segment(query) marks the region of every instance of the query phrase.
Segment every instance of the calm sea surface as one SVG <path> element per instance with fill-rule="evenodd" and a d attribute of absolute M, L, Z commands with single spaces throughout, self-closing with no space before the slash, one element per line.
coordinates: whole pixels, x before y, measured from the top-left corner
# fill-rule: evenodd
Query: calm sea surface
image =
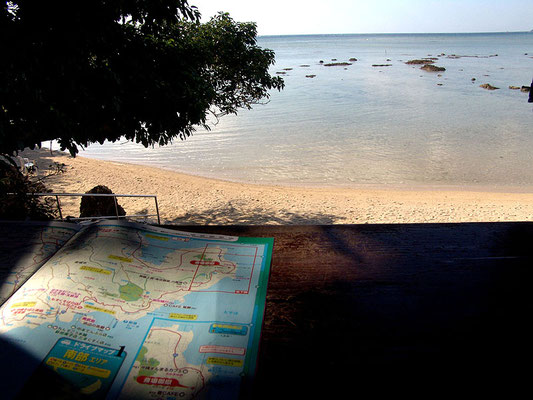
<path fill-rule="evenodd" d="M 276 51 L 276 63 L 271 73 L 284 72 L 286 87 L 282 92 L 273 92 L 268 104 L 241 111 L 238 116 L 226 116 L 209 132 L 201 130 L 186 141 L 177 140 L 173 145 L 148 149 L 132 143 L 113 143 L 91 146 L 79 154 L 86 157 L 150 165 L 191 174 L 243 182 L 291 185 L 346 186 L 456 187 L 533 190 L 533 105 L 527 102 L 528 94 L 508 87 L 530 85 L 533 76 L 533 33 L 501 33 L 496 34 L 353 35 L 276 36 L 259 38 L 259 45 Z M 419 65 L 406 65 L 406 61 L 425 57 L 438 57 L 434 64 L 447 69 L 440 73 L 422 71 Z M 352 57 L 358 59 L 348 66 L 326 66 L 318 62 L 347 62 Z M 489 91 L 478 85 L 488 83 L 501 89 Z"/>

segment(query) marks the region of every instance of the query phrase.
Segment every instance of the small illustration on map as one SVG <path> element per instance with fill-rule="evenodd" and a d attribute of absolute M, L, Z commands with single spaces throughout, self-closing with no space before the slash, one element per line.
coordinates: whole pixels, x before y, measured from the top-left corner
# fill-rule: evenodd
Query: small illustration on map
<path fill-rule="evenodd" d="M 245 326 L 241 325 L 237 325 L 221 324 L 215 323 L 210 326 L 209 332 L 214 333 L 222 334 L 245 335 L 247 334 L 248 328 Z"/>

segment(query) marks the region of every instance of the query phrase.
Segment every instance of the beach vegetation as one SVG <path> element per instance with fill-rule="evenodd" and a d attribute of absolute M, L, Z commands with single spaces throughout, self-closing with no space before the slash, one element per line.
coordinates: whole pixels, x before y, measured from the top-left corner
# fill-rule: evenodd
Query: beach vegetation
<path fill-rule="evenodd" d="M 0 66 L 0 153 L 8 154 L 52 140 L 57 140 L 61 148 L 75 155 L 80 146 L 125 138 L 147 146 L 165 145 L 178 138 L 186 139 L 199 127 L 209 128 L 210 115 L 218 117 L 251 107 L 268 97 L 271 89 L 281 90 L 284 85 L 283 78 L 269 75 L 269 68 L 274 62 L 275 52 L 257 46 L 257 31 L 255 23 L 237 23 L 226 13 L 219 13 L 208 22 L 200 23 L 200 11 L 185 0 L 111 0 L 36 2 L 13 0 L 0 3 Z"/>
<path fill-rule="evenodd" d="M 44 193 L 49 191 L 44 184 L 42 179 L 36 180 L 32 180 L 29 175 L 22 174 L 10 158 L 0 157 L 0 220 L 49 220 L 57 217 L 57 210 L 55 201 L 50 197 L 40 197 L 32 195 L 35 193 Z"/>

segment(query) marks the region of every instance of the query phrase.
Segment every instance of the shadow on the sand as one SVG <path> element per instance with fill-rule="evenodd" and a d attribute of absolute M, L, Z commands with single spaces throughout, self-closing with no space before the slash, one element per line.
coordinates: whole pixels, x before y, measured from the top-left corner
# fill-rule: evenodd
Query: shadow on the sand
<path fill-rule="evenodd" d="M 260 208 L 244 208 L 236 207 L 231 202 L 224 206 L 195 212 L 188 212 L 174 219 L 165 221 L 166 224 L 189 225 L 216 225 L 221 224 L 228 225 L 257 225 L 270 224 L 293 225 L 310 225 L 314 224 L 327 225 L 343 222 L 346 222 L 336 215 L 310 212 L 311 213 L 299 213 L 288 211 L 277 211 Z"/>
<path fill-rule="evenodd" d="M 50 151 L 50 149 L 42 147 L 44 148 L 26 149 L 20 153 L 20 157 L 25 157 L 33 161 L 37 168 L 36 172 L 38 177 L 46 173 L 52 169 L 51 167 L 54 162 L 59 162 L 57 159 L 58 157 L 66 159 L 70 157 L 69 153 L 61 152 L 56 150 Z"/>

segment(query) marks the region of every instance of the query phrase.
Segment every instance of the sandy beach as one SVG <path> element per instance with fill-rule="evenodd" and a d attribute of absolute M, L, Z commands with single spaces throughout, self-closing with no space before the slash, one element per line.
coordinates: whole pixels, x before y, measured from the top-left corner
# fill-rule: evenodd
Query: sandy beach
<path fill-rule="evenodd" d="M 26 150 L 22 156 L 35 160 L 38 167 L 38 176 L 46 175 L 50 165 L 55 162 L 65 164 L 64 173 L 46 178 L 45 183 L 54 192 L 83 193 L 98 185 L 107 185 L 114 193 L 127 194 L 152 194 L 157 196 L 162 223 L 186 225 L 201 224 L 349 224 L 372 223 L 418 223 L 528 221 L 533 220 L 533 193 L 508 193 L 467 190 L 425 190 L 314 188 L 272 186 L 236 183 L 193 176 L 145 166 L 97 160 L 81 157 L 72 158 L 67 154 L 42 148 L 38 150 Z M 153 199 L 120 199 L 119 203 L 124 207 L 128 215 L 156 213 Z M 62 198 L 63 215 L 79 216 L 79 198 Z"/>

